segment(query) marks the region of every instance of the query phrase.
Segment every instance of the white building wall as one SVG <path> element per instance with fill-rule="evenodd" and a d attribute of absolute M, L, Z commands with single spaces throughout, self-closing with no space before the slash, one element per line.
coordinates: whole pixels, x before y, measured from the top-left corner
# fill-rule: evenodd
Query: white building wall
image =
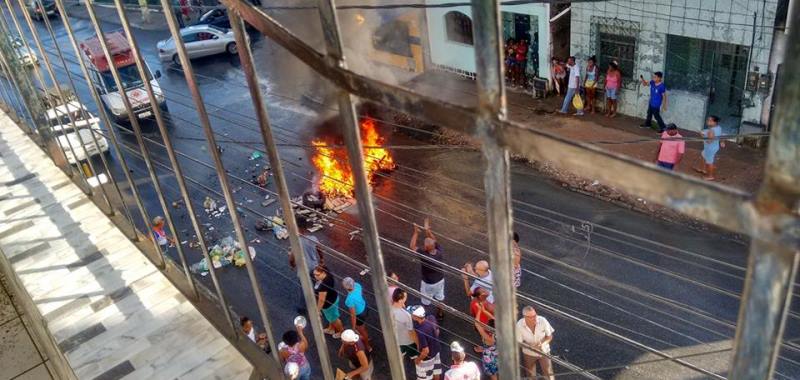
<path fill-rule="evenodd" d="M 649 81 L 650 73 L 665 70 L 666 44 L 667 34 L 734 44 L 750 47 L 753 40 L 753 14 L 757 12 L 754 45 L 752 49 L 752 59 L 748 71 L 767 72 L 777 0 L 615 0 L 600 2 L 576 2 L 572 4 L 571 31 L 571 54 L 582 60 L 597 53 L 595 38 L 599 25 L 623 25 L 634 30 L 637 40 L 634 76 L 644 75 Z M 705 115 L 705 105 L 708 101 L 707 94 L 695 94 L 673 91 L 670 95 L 668 112 L 662 114 L 666 122 L 674 122 L 684 129 L 700 129 Z M 645 117 L 650 90 L 635 83 L 626 83 L 621 93 L 620 112 L 634 116 Z M 764 95 L 746 92 L 742 120 L 760 123 Z M 702 110 L 697 102 L 704 104 Z"/>
<path fill-rule="evenodd" d="M 474 46 L 448 40 L 446 35 L 445 14 L 451 11 L 459 11 L 472 18 L 471 6 L 460 6 L 458 7 L 434 8 L 426 8 L 427 15 L 428 35 L 430 46 L 431 61 L 436 65 L 446 66 L 470 73 L 476 73 Z M 518 4 L 520 5 L 501 6 L 501 10 L 505 12 L 511 12 L 530 15 L 537 18 L 539 38 L 539 75 L 544 78 L 549 78 L 550 72 L 548 54 L 550 42 L 548 7 L 543 4 Z M 450 0 L 427 0 L 425 4 L 437 4 L 453 2 Z"/>

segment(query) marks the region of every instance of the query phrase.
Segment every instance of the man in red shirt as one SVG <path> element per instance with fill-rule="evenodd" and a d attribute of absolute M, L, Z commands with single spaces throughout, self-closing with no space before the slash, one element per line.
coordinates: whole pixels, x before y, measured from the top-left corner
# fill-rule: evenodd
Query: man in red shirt
<path fill-rule="evenodd" d="M 656 164 L 660 167 L 670 170 L 673 170 L 680 162 L 685 151 L 685 142 L 682 137 L 678 132 L 677 126 L 673 123 L 670 123 L 662 134 L 659 148 L 656 153 Z"/>

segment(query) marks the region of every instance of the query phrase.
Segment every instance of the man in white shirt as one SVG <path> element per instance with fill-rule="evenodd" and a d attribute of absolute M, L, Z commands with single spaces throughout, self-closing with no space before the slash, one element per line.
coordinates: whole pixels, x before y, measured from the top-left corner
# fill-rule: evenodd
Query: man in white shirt
<path fill-rule="evenodd" d="M 581 71 L 580 67 L 576 62 L 575 56 L 570 56 L 567 62 L 567 66 L 569 70 L 568 77 L 568 89 L 561 108 L 560 113 L 565 114 L 569 111 L 569 107 L 580 86 Z M 575 115 L 583 115 L 583 109 L 578 109 Z"/>
<path fill-rule="evenodd" d="M 476 288 L 480 287 L 487 290 L 489 293 L 487 300 L 490 303 L 494 303 L 492 288 L 493 286 L 493 276 L 487 261 L 483 260 L 477 262 L 474 266 L 469 262 L 464 265 L 464 271 L 478 278 L 473 281 L 472 285 L 469 285 L 469 277 L 465 275 L 462 276 L 467 297 L 471 298 Z"/>
<path fill-rule="evenodd" d="M 444 376 L 444 380 L 480 380 L 481 376 L 480 370 L 475 362 L 465 361 L 465 354 L 464 349 L 458 342 L 454 342 L 450 345 L 452 364 Z"/>
<path fill-rule="evenodd" d="M 522 312 L 523 318 L 518 321 L 516 327 L 517 340 L 522 346 L 523 360 L 523 364 L 527 372 L 527 376 L 531 378 L 537 378 L 536 371 L 537 362 L 541 368 L 543 375 L 547 380 L 554 380 L 552 363 L 548 355 L 550 354 L 550 342 L 552 341 L 554 330 L 549 323 L 544 317 L 538 316 L 535 310 L 532 306 L 525 306 Z"/>

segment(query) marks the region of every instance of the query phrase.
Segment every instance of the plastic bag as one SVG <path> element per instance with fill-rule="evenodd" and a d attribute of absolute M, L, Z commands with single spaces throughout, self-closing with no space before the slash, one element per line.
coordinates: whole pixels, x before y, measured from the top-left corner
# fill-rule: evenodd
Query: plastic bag
<path fill-rule="evenodd" d="M 575 95 L 572 100 L 573 106 L 574 106 L 576 110 L 583 110 L 584 106 L 584 104 L 581 96 L 579 95 Z"/>

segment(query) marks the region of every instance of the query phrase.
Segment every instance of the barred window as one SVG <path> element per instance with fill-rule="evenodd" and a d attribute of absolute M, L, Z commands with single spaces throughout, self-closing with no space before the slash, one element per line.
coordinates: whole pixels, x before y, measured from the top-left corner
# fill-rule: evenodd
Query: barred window
<path fill-rule="evenodd" d="M 373 46 L 376 50 L 390 53 L 407 57 L 413 57 L 409 41 L 410 37 L 409 25 L 403 21 L 396 20 L 385 24 L 377 28 L 373 36 Z"/>
<path fill-rule="evenodd" d="M 631 36 L 626 36 L 600 32 L 598 36 L 598 64 L 603 72 L 607 69 L 609 63 L 615 60 L 619 63 L 619 68 L 622 74 L 623 79 L 634 79 L 636 44 L 636 38 Z"/>
<path fill-rule="evenodd" d="M 445 14 L 445 19 L 447 39 L 451 41 L 472 45 L 473 45 L 473 39 L 472 22 L 469 16 L 463 13 L 456 11 L 451 11 Z"/>

